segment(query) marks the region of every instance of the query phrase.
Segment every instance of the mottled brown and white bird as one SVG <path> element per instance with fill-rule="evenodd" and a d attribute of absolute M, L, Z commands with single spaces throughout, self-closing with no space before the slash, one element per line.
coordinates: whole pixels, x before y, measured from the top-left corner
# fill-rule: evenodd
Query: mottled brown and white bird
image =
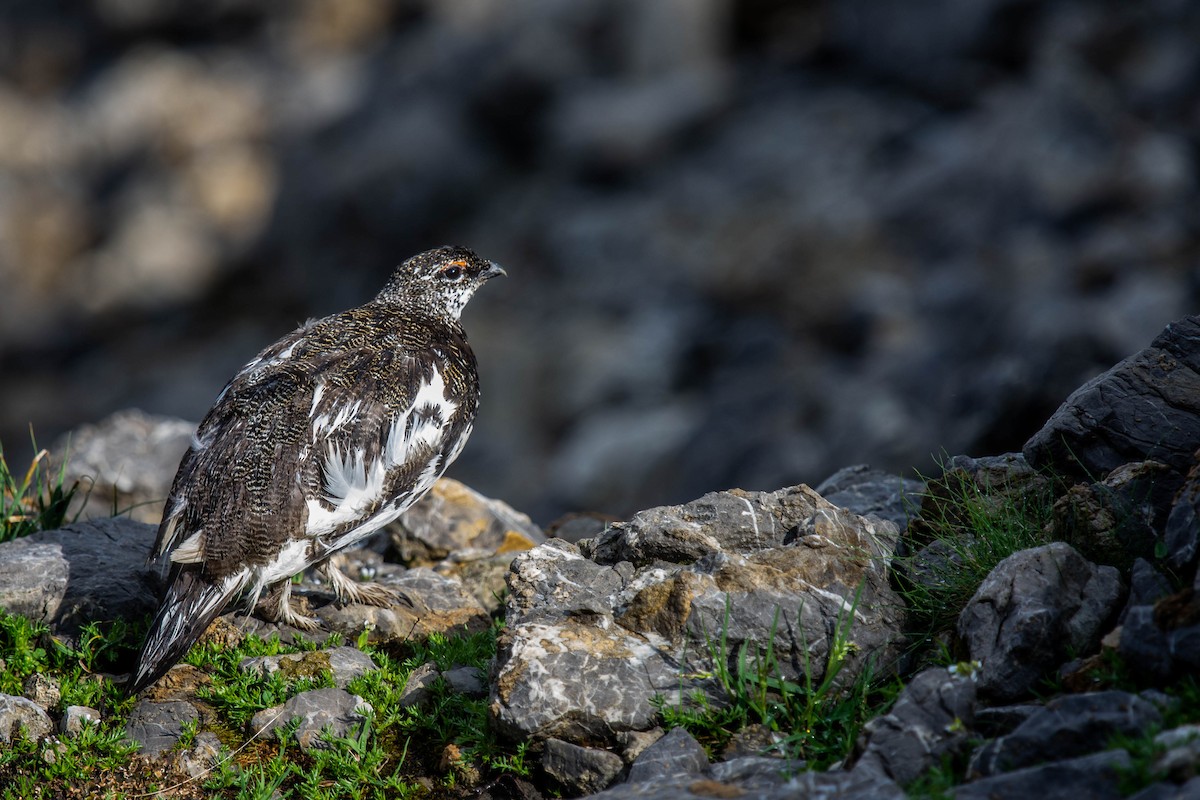
<path fill-rule="evenodd" d="M 289 606 L 291 576 L 320 563 L 339 601 L 384 605 L 391 598 L 385 587 L 356 583 L 324 560 L 392 521 L 419 499 L 460 453 L 470 433 L 480 396 L 475 359 L 459 320 L 463 307 L 482 284 L 505 271 L 463 247 L 444 247 L 413 256 L 397 268 L 381 292 L 368 304 L 303 325 L 260 353 L 231 379 L 202 421 L 174 479 L 151 559 L 169 562 L 167 584 L 129 685 L 136 693 L 163 676 L 235 597 L 246 596 L 251 610 L 269 588 L 267 616 L 306 630 L 318 624 Z"/>

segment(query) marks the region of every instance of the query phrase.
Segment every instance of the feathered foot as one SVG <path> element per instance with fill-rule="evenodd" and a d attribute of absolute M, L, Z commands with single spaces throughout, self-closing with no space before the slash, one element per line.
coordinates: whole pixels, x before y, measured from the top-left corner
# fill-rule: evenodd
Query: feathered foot
<path fill-rule="evenodd" d="M 268 594 L 257 606 L 255 610 L 258 615 L 272 622 L 287 625 L 303 631 L 310 632 L 320 629 L 322 625 L 321 621 L 315 617 L 305 615 L 293 609 L 290 601 L 292 586 L 291 579 L 286 579 L 271 587 Z"/>
<path fill-rule="evenodd" d="M 344 605 L 356 603 L 380 607 L 388 607 L 398 602 L 400 597 L 396 590 L 379 583 L 359 582 L 347 576 L 332 563 L 332 559 L 327 559 L 316 568 L 330 584 L 339 603 Z"/>

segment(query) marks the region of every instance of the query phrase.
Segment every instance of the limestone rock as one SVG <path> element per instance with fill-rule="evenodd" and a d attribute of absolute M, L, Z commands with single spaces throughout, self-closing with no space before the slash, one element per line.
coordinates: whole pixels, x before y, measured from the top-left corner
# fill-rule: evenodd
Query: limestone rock
<path fill-rule="evenodd" d="M 386 575 L 378 581 L 398 592 L 401 601 L 388 607 L 357 605 L 340 606 L 334 602 L 317 610 L 317 615 L 328 628 L 349 637 L 356 637 L 366 628 L 369 632 L 369 641 L 374 643 L 426 636 L 433 632 L 443 632 L 462 626 L 472 629 L 482 629 L 491 623 L 486 610 L 459 580 L 441 575 L 428 568 L 417 568 L 394 575 Z"/>
<path fill-rule="evenodd" d="M 564 787 L 570 795 L 583 795 L 599 791 L 607 787 L 624 770 L 624 763 L 619 756 L 606 750 L 583 747 L 554 738 L 546 739 L 542 762 L 542 766 L 548 775 Z"/>
<path fill-rule="evenodd" d="M 305 751 L 328 747 L 322 736 L 327 731 L 335 737 L 343 738 L 354 735 L 364 719 L 364 714 L 372 711 L 371 706 L 360 697 L 336 688 L 325 688 L 299 693 L 280 706 L 262 710 L 254 715 L 249 726 L 252 736 L 274 731 L 278 739 L 281 730 L 298 717 L 300 722 L 293 735 L 298 745 Z"/>
<path fill-rule="evenodd" d="M 343 646 L 334 648 L 273 656 L 247 657 L 238 665 L 242 671 L 268 675 L 281 672 L 290 679 L 301 678 L 316 678 L 326 672 L 330 672 L 336 687 L 344 689 L 351 680 L 378 668 L 371 657 L 356 648 Z"/>
<path fill-rule="evenodd" d="M 1152 460 L 1168 464 L 1181 478 L 1193 465 L 1193 455 L 1200 446 L 1200 316 L 1189 316 L 1168 325 L 1147 347 L 1077 389 L 1026 444 L 1023 452 L 1031 465 L 1063 474 L 1101 477 L 1125 463 Z"/>
<path fill-rule="evenodd" d="M 673 782 L 702 774 L 709 766 L 708 759 L 702 746 L 684 728 L 678 727 L 672 729 L 663 737 L 642 752 L 630 767 L 628 782 L 633 784 L 651 781 L 664 781 Z"/>
<path fill-rule="evenodd" d="M 155 529 L 150 525 L 119 517 L 74 523 L 58 530 L 38 532 L 25 537 L 0 544 L 0 606 L 11 612 L 49 623 L 57 629 L 71 631 L 88 620 L 140 619 L 157 606 L 157 591 L 145 564 L 155 537 Z"/>
<path fill-rule="evenodd" d="M 901 533 L 907 528 L 909 519 L 917 514 L 920 508 L 924 482 L 873 469 L 868 465 L 856 465 L 841 469 L 815 487 L 815 491 L 831 503 L 863 516 L 875 516 L 892 522 Z"/>
<path fill-rule="evenodd" d="M 1198 452 L 1195 463 L 1189 471 L 1170 507 L 1165 525 L 1164 536 L 1167 552 L 1166 558 L 1171 567 L 1186 575 L 1194 573 L 1200 553 L 1200 450 Z"/>
<path fill-rule="evenodd" d="M 1153 557 L 1159 518 L 1165 519 L 1169 505 L 1169 496 L 1161 497 L 1164 487 L 1174 486 L 1169 467 L 1157 462 L 1150 461 L 1124 465 L 1114 470 L 1100 483 L 1074 485 L 1055 503 L 1053 511 L 1053 528 L 1055 536 L 1076 548 L 1084 557 L 1097 563 L 1110 565 L 1127 572 L 1136 559 Z"/>
<path fill-rule="evenodd" d="M 143 699 L 136 703 L 130 713 L 126 723 L 125 734 L 128 739 L 140 745 L 140 754 L 149 757 L 155 757 L 171 749 L 182 736 L 185 724 L 198 721 L 199 713 L 195 706 L 188 702 L 179 700 L 160 702 Z"/>
<path fill-rule="evenodd" d="M 458 481 L 443 477 L 438 480 L 427 494 L 388 528 L 394 546 L 406 563 L 422 565 L 441 560 L 454 550 L 480 550 L 495 554 L 513 554 L 545 542 L 545 534 L 527 516 L 500 500 L 486 497 Z"/>
<path fill-rule="evenodd" d="M 868 722 L 863 729 L 860 742 L 862 753 L 853 769 L 880 773 L 902 785 L 908 785 L 947 755 L 964 749 L 973 728 L 975 697 L 975 682 L 970 675 L 951 674 L 946 668 L 930 668 L 917 675 L 904 688 L 889 712 Z"/>
<path fill-rule="evenodd" d="M 663 694 L 672 703 L 697 688 L 720 693 L 700 676 L 711 669 L 712 643 L 722 641 L 729 659 L 743 647 L 759 655 L 770 641 L 782 676 L 797 680 L 807 668 L 817 681 L 824 675 L 834 638 L 844 634 L 850 643 L 837 680 L 851 680 L 870 658 L 884 669 L 898 653 L 902 602 L 889 586 L 887 566 L 897 529 L 888 521 L 861 517 L 832 505 L 804 485 L 771 493 L 717 492 L 682 506 L 648 510 L 578 546 L 554 539 L 515 558 L 509 578 L 508 623 L 500 642 L 492 710 L 500 729 L 515 737 L 554 737 L 581 744 L 609 740 L 625 732 L 646 729 L 653 723 L 648 700 Z"/>
<path fill-rule="evenodd" d="M 179 463 L 189 446 L 197 427 L 196 423 L 170 417 L 147 414 L 139 410 L 131 409 L 115 413 L 95 424 L 82 426 L 61 439 L 54 452 L 64 454 L 66 483 L 81 482 L 78 498 L 87 502 L 81 509 L 84 517 L 105 518 L 113 516 L 114 509 L 136 520 L 157 525 Z"/>
<path fill-rule="evenodd" d="M 1093 693 L 1056 697 L 1006 735 L 987 743 L 972 756 L 969 774 L 987 776 L 1035 765 L 1051 759 L 1062 760 L 1097 752 L 1106 748 L 1116 735 L 1135 738 L 1162 722 L 1161 714 L 1153 704 L 1135 695 L 1119 691 L 1105 691 Z"/>
<path fill-rule="evenodd" d="M 1097 645 L 1105 624 L 1114 616 L 1123 591 L 1119 574 L 1114 568 L 1093 566 L 1066 543 L 1057 542 L 1012 554 L 993 569 L 959 616 L 957 629 L 973 660 L 980 660 L 978 691 L 997 702 L 1016 700 L 1068 658 L 1068 653 L 1087 654 Z"/>
<path fill-rule="evenodd" d="M 424 706 L 429 702 L 432 696 L 431 685 L 441 676 L 435 664 L 430 661 L 413 669 L 410 673 L 397 701 L 401 708 L 407 708 Z"/>
<path fill-rule="evenodd" d="M 52 733 L 54 729 L 54 725 L 45 710 L 27 698 L 9 695 L 0 694 L 0 744 L 8 744 L 18 736 L 23 735 L 35 741 Z"/>
<path fill-rule="evenodd" d="M 86 725 L 98 725 L 101 721 L 101 716 L 98 710 L 90 707 L 75 705 L 71 705 L 65 709 L 59 724 L 59 731 L 63 736 L 70 737 L 78 735 Z"/>
<path fill-rule="evenodd" d="M 1072 759 L 1050 762 L 974 781 L 958 787 L 950 793 L 955 800 L 993 800 L 997 798 L 1037 797 L 1041 800 L 1074 800 L 1083 796 L 1097 800 L 1120 800 L 1123 796 L 1119 786 L 1120 775 L 1131 766 L 1131 759 L 1124 750 L 1112 750 Z"/>
<path fill-rule="evenodd" d="M 61 698 L 61 687 L 58 680 L 50 676 L 40 673 L 33 673 L 25 682 L 22 692 L 24 696 L 37 704 L 45 710 L 53 710 L 58 704 Z"/>

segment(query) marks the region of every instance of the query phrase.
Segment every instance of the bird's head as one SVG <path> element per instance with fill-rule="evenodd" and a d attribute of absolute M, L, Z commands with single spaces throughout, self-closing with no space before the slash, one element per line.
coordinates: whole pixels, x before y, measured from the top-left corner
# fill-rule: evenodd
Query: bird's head
<path fill-rule="evenodd" d="M 412 256 L 399 266 L 376 298 L 378 302 L 418 307 L 437 316 L 445 316 L 457 320 L 466 304 L 481 285 L 493 277 L 506 274 L 504 270 L 494 263 L 480 257 L 468 248 L 453 246 L 444 246 Z"/>

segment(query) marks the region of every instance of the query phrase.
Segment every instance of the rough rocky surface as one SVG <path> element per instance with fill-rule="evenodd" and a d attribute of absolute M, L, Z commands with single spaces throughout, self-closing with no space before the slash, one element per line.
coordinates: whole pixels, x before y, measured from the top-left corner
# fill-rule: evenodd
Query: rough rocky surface
<path fill-rule="evenodd" d="M 74 523 L 59 530 L 41 532 L 0 544 L 0 607 L 32 618 L 51 622 L 63 629 L 72 629 L 89 620 L 138 619 L 151 612 L 156 605 L 157 591 L 144 563 L 155 538 L 155 528 L 120 516 Z"/>
<path fill-rule="evenodd" d="M 618 754 L 596 748 L 587 748 L 552 738 L 546 740 L 542 763 L 544 771 L 562 786 L 569 795 L 587 795 L 602 790 L 612 783 L 626 766 Z"/>
<path fill-rule="evenodd" d="M 1055 698 L 1016 727 L 1012 732 L 991 741 L 973 754 L 968 773 L 977 776 L 988 776 L 1036 765 L 1045 761 L 1047 753 L 1053 753 L 1056 759 L 1067 759 L 1105 750 L 1116 735 L 1135 739 L 1162 722 L 1161 712 L 1153 703 L 1126 692 L 1108 691 Z"/>
<path fill-rule="evenodd" d="M 859 747 L 861 753 L 853 770 L 882 775 L 902 785 L 909 784 L 945 757 L 964 750 L 974 726 L 976 685 L 972 675 L 954 674 L 943 668 L 931 668 L 915 676 L 906 686 L 889 712 L 869 722 L 863 730 Z"/>
<path fill-rule="evenodd" d="M 452 483 L 424 513 L 420 540 L 385 536 L 337 557 L 347 574 L 392 585 L 401 597 L 392 608 L 338 607 L 326 586 L 309 575 L 294 586 L 295 597 L 343 635 L 320 650 L 245 660 L 246 672 L 313 678 L 328 671 L 339 687 L 375 665 L 351 644 L 362 634 L 384 644 L 384 653 L 404 652 L 404 640 L 493 624 L 473 581 L 492 587 L 498 567 L 508 569 L 505 623 L 492 671 L 427 663 L 413 672 L 399 702 L 404 706 L 426 706 L 435 680 L 468 697 L 488 697 L 495 730 L 529 746 L 530 778 L 503 777 L 483 790 L 499 796 L 591 795 L 595 797 L 900 798 L 938 770 L 959 769 L 952 797 L 1111 797 L 1132 776 L 1143 785 L 1142 800 L 1191 796 L 1200 764 L 1200 738 L 1186 684 L 1200 669 L 1200 596 L 1195 575 L 1195 538 L 1185 527 L 1197 469 L 1138 459 L 1075 482 L 1039 472 L 1020 453 L 989 457 L 953 456 L 920 487 L 866 467 L 844 469 L 821 486 L 839 505 L 804 485 L 767 492 L 732 490 L 706 494 L 689 503 L 646 509 L 620 521 L 584 514 L 591 537 L 571 541 L 514 534 L 520 514 Z M 709 752 L 681 727 L 669 729 L 653 703 L 728 703 L 715 668 L 762 657 L 769 641 L 773 677 L 820 681 L 836 642 L 842 661 L 835 686 L 845 687 L 868 666 L 905 684 L 888 710 L 866 723 L 845 761 L 818 769 L 817 751 L 789 752 L 788 730 L 754 722 Z M 971 556 L 935 538 L 955 529 L 960 544 L 979 543 L 974 515 L 1014 504 L 1055 502 L 1055 514 L 1041 534 L 1060 540 L 1008 556 L 986 576 L 951 631 L 932 642 L 906 637 L 902 588 L 937 561 L 948 568 Z M 203 691 L 214 678 L 182 663 L 142 696 L 125 723 L 153 768 L 199 777 L 220 754 Z M 69 614 L 60 612 L 73 583 L 150 582 L 141 564 L 100 561 L 94 551 L 70 546 L 98 528 L 91 523 L 0 546 L 0 566 L 50 546 L 38 601 L 13 577 L 13 598 L 51 625 L 43 646 L 72 645 L 72 627 L 103 606 L 101 597 Z M 254 717 L 247 734 L 278 732 L 299 716 L 298 744 L 306 750 L 359 731 L 365 707 L 343 687 L 300 693 Z M 89 710 L 68 707 L 53 681 L 36 674 L 22 685 L 27 698 L 5 698 L 0 731 L 27 716 L 34 736 L 75 731 Z M 300 633 L 232 611 L 209 627 L 205 642 L 231 644 L 251 633 L 295 642 Z M 153 531 L 133 521 L 109 523 L 119 548 L 143 555 Z M 440 756 L 466 786 L 483 778 L 453 743 Z M 1117 741 L 1143 740 L 1165 724 L 1171 728 L 1155 735 L 1156 751 L 1112 749 Z M 427 567 L 397 563 L 405 546 L 425 559 L 445 555 Z M 1091 432 L 1101 441 L 1129 426 L 1111 418 Z M 187 750 L 175 746 L 192 719 L 202 727 Z M 1176 493 L 1170 475 L 1186 473 L 1188 482 Z"/>
<path fill-rule="evenodd" d="M 95 725 L 100 723 L 101 717 L 99 710 L 90 707 L 75 705 L 70 705 L 65 708 L 58 727 L 60 734 L 69 737 L 78 735 L 86 725 Z"/>
<path fill-rule="evenodd" d="M 137 702 L 130 712 L 125 729 L 125 734 L 128 739 L 140 746 L 139 752 L 144 756 L 154 757 L 171 749 L 181 738 L 186 724 L 194 722 L 200 718 L 199 712 L 193 704 L 182 700 L 173 700 L 161 702 L 144 699 Z"/>
<path fill-rule="evenodd" d="M 24 697 L 0 694 L 0 744 L 7 744 L 20 734 L 36 740 L 49 735 L 54 731 L 54 724 L 44 709 L 32 701 Z"/>
<path fill-rule="evenodd" d="M 1086 477 L 1104 476 L 1126 463 L 1150 460 L 1164 463 L 1177 473 L 1176 483 L 1194 466 L 1193 454 L 1200 448 L 1200 317 L 1191 316 L 1172 323 L 1144 349 L 1074 391 L 1040 431 L 1027 442 L 1023 452 L 1033 466 Z"/>
<path fill-rule="evenodd" d="M 1068 657 L 1069 653 L 1091 652 L 1104 632 L 1103 626 L 1115 618 L 1124 588 L 1116 568 L 1093 565 L 1065 543 L 1058 542 L 1010 555 L 989 574 L 959 617 L 958 634 L 965 642 L 972 659 L 982 662 L 978 680 L 978 692 L 1000 703 L 1021 698 Z"/>
<path fill-rule="evenodd" d="M 1049 800 L 1073 800 L 1080 797 L 1096 798 L 1100 800 L 1117 800 L 1122 797 L 1119 778 L 1122 772 L 1129 769 L 1131 762 L 1129 755 L 1123 750 L 1112 750 L 1072 759 L 1059 760 L 971 782 L 956 788 L 950 794 L 957 800 L 993 800 L 997 798 L 1039 797 Z"/>
<path fill-rule="evenodd" d="M 336 687 L 344 689 L 350 681 L 377 668 L 373 660 L 366 654 L 356 648 L 344 646 L 301 653 L 248 658 L 243 660 L 239 666 L 242 671 L 266 675 L 282 672 L 286 678 L 315 678 L 328 671 Z"/>
<path fill-rule="evenodd" d="M 320 749 L 328 746 L 325 735 L 341 738 L 355 735 L 371 708 L 362 698 L 337 688 L 309 690 L 295 695 L 283 704 L 257 712 L 249 723 L 250 734 L 261 734 L 273 732 L 278 739 L 286 727 L 298 718 L 299 722 L 292 733 L 292 737 L 302 750 Z"/>
<path fill-rule="evenodd" d="M 724 640 L 729 658 L 744 644 L 758 653 L 771 641 L 782 675 L 797 680 L 808 663 L 814 680 L 820 680 L 839 629 L 853 643 L 839 680 L 850 680 L 871 660 L 884 669 L 897 658 L 902 604 L 888 583 L 888 561 L 897 536 L 894 524 L 862 517 L 832 506 L 809 488 L 803 486 L 767 493 L 732 491 L 707 495 L 687 505 L 647 510 L 578 546 L 553 539 L 513 561 L 506 628 L 501 639 L 492 704 L 494 719 L 509 736 L 539 739 L 550 736 L 576 742 L 612 740 L 620 732 L 652 728 L 649 700 L 660 693 L 678 703 L 691 689 L 714 690 L 688 674 L 702 673 L 712 641 Z"/>
<path fill-rule="evenodd" d="M 65 464 L 63 474 L 68 485 L 78 482 L 82 490 L 76 496 L 83 504 L 71 510 L 86 517 L 105 518 L 113 516 L 114 510 L 135 520 L 157 525 L 180 460 L 190 445 L 196 428 L 194 423 L 166 416 L 147 414 L 137 410 L 123 410 L 93 424 L 81 426 L 63 437 L 52 450 Z"/>

